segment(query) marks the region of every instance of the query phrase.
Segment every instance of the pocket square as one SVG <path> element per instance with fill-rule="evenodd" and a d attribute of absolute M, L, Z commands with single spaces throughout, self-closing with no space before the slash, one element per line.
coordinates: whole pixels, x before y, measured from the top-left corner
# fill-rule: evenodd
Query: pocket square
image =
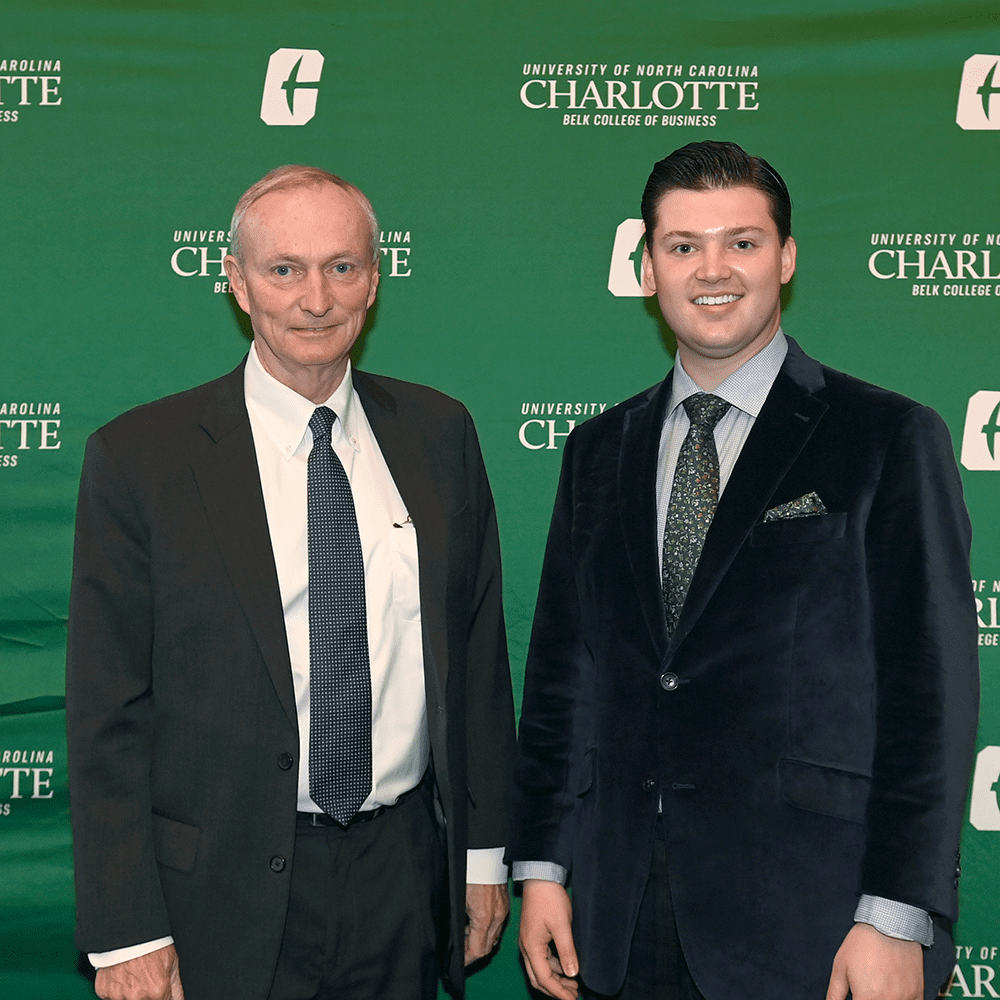
<path fill-rule="evenodd" d="M 763 518 L 764 522 L 826 514 L 827 510 L 817 493 L 811 492 L 797 499 L 774 507 L 766 512 Z"/>

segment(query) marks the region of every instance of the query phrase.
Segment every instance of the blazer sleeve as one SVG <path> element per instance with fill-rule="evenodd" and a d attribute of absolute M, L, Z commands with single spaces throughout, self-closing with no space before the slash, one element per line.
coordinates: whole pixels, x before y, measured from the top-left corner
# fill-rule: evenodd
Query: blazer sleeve
<path fill-rule="evenodd" d="M 497 516 L 476 432 L 470 414 L 465 413 L 465 466 L 470 482 L 469 494 L 476 509 L 474 542 L 469 556 L 472 560 L 470 597 L 466 651 L 465 719 L 466 733 L 466 759 L 469 803 L 467 848 L 472 849 L 504 847 L 508 835 L 509 793 L 514 744 L 513 702 L 503 613 L 501 563 Z"/>
<path fill-rule="evenodd" d="M 70 788 L 77 900 L 77 947 L 86 952 L 109 951 L 171 934 L 154 858 L 149 779 L 153 730 L 151 659 L 153 624 L 148 530 L 127 478 L 101 431 L 91 436 L 86 450 L 78 504 L 69 618 L 66 698 Z"/>
<path fill-rule="evenodd" d="M 866 542 L 876 676 L 876 735 L 861 891 L 914 905 L 955 920 L 957 916 L 958 848 L 977 725 L 979 692 L 976 623 L 969 560 L 971 529 L 948 430 L 936 413 L 925 407 L 913 407 L 901 417 L 888 448 L 869 517 Z"/>
<path fill-rule="evenodd" d="M 582 777 L 576 771 L 583 757 L 578 734 L 586 730 L 586 674 L 593 669 L 593 658 L 585 636 L 585 624 L 577 587 L 573 541 L 574 479 L 580 435 L 575 432 L 567 439 L 545 553 L 527 663 L 518 741 L 514 799 L 515 833 L 508 851 L 508 861 L 540 861 L 554 863 L 569 872 L 573 866 L 573 814 Z"/>

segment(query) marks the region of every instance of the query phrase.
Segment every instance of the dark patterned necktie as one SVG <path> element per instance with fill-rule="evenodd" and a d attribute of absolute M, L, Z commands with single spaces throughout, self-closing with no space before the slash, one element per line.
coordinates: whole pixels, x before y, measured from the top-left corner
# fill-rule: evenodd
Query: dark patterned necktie
<path fill-rule="evenodd" d="M 663 541 L 662 591 L 668 633 L 673 635 L 719 498 L 719 465 L 714 433 L 717 423 L 729 408 L 731 403 L 711 394 L 698 394 L 683 400 L 683 405 L 691 421 L 690 427 L 679 453 L 670 496 Z"/>
<path fill-rule="evenodd" d="M 331 429 L 336 415 L 327 407 L 317 407 L 309 423 L 313 436 L 313 447 L 308 460 L 308 539 L 310 662 L 310 741 L 309 794 L 329 816 L 346 826 L 369 795 L 372 787 L 371 729 L 371 687 L 362 550 L 352 492 L 343 465 L 331 447 Z"/>

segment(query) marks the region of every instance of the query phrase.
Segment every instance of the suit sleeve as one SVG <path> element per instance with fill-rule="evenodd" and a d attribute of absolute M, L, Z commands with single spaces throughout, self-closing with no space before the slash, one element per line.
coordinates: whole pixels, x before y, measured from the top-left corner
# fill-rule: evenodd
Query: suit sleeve
<path fill-rule="evenodd" d="M 887 452 L 869 518 L 866 541 L 872 612 L 872 636 L 876 666 L 876 740 L 861 891 L 918 906 L 953 920 L 957 917 L 957 855 L 978 717 L 978 673 L 976 623 L 969 562 L 971 530 L 947 428 L 932 410 L 916 406 L 901 418 Z"/>
<path fill-rule="evenodd" d="M 171 934 L 154 858 L 149 780 L 153 727 L 151 660 L 153 623 L 148 531 L 127 479 L 99 431 L 88 441 L 78 504 L 68 638 L 67 679 L 67 720 L 70 786 L 77 899 L 77 947 L 86 952 L 104 952 Z"/>
<path fill-rule="evenodd" d="M 573 774 L 582 754 L 574 751 L 586 712 L 584 705 L 585 676 L 594 664 L 585 636 L 583 614 L 577 588 L 573 546 L 574 470 L 579 434 L 573 433 L 567 441 L 543 563 L 527 665 L 518 740 L 514 801 L 515 833 L 508 852 L 508 862 L 549 862 L 568 872 L 572 869 L 573 810 L 580 781 Z"/>
<path fill-rule="evenodd" d="M 465 722 L 469 808 L 468 819 L 468 849 L 504 847 L 508 834 L 510 773 L 514 750 L 513 704 L 503 612 L 500 551 L 496 511 L 476 433 L 470 415 L 465 414 L 465 465 L 470 481 L 470 494 L 477 508 L 474 542 L 467 650 Z"/>

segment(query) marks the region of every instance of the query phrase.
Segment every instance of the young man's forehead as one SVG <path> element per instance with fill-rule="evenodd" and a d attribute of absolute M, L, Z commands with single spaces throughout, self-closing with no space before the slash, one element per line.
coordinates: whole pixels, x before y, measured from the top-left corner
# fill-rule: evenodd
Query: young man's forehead
<path fill-rule="evenodd" d="M 668 226 L 671 230 L 685 230 L 685 219 L 693 213 L 716 210 L 720 212 L 724 210 L 728 218 L 718 224 L 732 230 L 756 226 L 760 229 L 768 228 L 773 222 L 768 197 L 758 189 L 744 185 L 705 189 L 673 188 L 663 193 L 657 201 L 655 218 L 658 231 Z"/>

